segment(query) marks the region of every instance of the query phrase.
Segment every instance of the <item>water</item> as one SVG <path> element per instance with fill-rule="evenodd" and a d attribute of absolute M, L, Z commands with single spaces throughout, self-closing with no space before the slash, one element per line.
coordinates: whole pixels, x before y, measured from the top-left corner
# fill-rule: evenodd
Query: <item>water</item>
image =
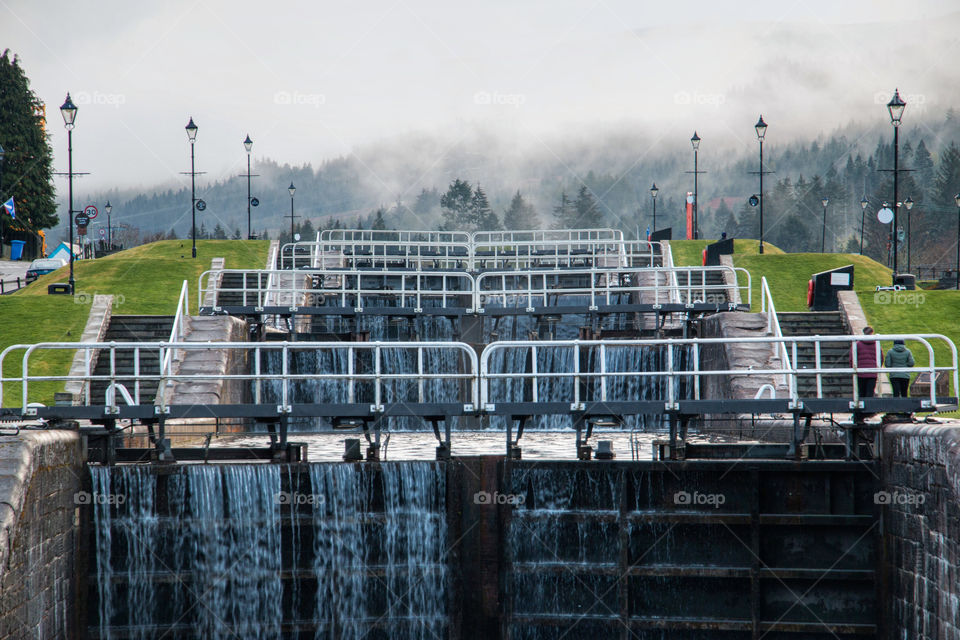
<path fill-rule="evenodd" d="M 446 564 L 447 534 L 445 514 L 446 478 L 440 464 L 407 462 L 379 465 L 184 465 L 171 470 L 148 466 L 91 467 L 92 490 L 97 499 L 93 506 L 96 586 L 91 596 L 91 624 L 101 638 L 110 638 L 116 625 L 135 638 L 151 638 L 189 630 L 204 638 L 421 638 L 440 637 L 446 633 L 448 568 Z M 283 625 L 300 631 L 293 636 Z"/>

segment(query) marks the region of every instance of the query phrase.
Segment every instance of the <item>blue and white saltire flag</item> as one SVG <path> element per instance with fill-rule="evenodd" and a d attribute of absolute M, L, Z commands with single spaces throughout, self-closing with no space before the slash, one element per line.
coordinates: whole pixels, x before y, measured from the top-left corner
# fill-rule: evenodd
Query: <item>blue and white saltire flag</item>
<path fill-rule="evenodd" d="M 3 204 L 4 210 L 10 215 L 12 219 L 15 219 L 15 210 L 14 199 L 12 196 L 8 201 Z"/>

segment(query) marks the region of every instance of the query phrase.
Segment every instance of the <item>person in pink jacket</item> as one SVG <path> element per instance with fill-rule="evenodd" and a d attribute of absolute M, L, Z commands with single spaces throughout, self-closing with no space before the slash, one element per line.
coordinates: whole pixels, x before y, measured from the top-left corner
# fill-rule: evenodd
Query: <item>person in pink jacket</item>
<path fill-rule="evenodd" d="M 883 360 L 883 354 L 875 340 L 857 341 L 851 351 L 851 366 L 859 368 L 879 368 Z M 857 371 L 858 397 L 863 398 L 873 397 L 878 376 L 877 372 Z M 866 326 L 863 330 L 863 334 L 871 336 L 874 332 L 872 327 Z"/>

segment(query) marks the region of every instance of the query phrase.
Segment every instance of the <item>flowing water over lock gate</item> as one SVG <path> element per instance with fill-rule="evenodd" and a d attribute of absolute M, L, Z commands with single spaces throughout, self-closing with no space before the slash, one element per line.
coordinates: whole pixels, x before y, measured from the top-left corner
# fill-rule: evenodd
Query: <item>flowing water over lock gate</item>
<path fill-rule="evenodd" d="M 90 493 L 97 498 L 81 510 L 83 536 L 89 551 L 84 628 L 90 638 L 571 638 L 865 638 L 878 637 L 879 508 L 873 501 L 876 485 L 873 464 L 846 461 L 522 462 L 490 456 L 438 462 L 90 466 Z"/>

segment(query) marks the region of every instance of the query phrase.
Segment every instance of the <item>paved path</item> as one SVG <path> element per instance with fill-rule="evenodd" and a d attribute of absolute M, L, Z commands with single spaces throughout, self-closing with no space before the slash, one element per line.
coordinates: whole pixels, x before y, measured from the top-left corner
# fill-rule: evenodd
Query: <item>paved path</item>
<path fill-rule="evenodd" d="M 29 260 L 18 261 L 0 260 L 0 280 L 4 280 L 4 289 L 8 291 L 16 288 L 16 278 L 19 277 L 22 281 L 30 264 Z"/>

